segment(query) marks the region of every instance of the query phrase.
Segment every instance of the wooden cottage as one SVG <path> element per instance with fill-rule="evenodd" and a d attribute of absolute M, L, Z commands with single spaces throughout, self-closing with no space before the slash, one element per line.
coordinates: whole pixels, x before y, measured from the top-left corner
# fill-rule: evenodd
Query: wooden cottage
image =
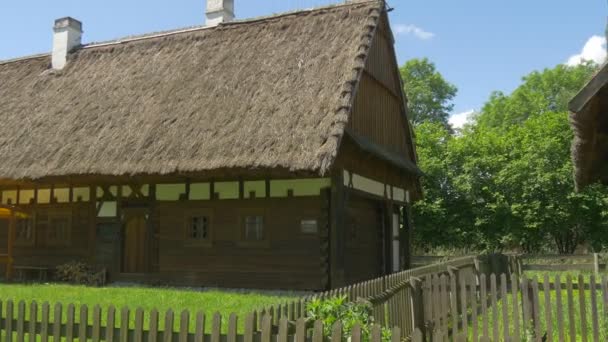
<path fill-rule="evenodd" d="M 0 216 L 0 252 L 17 267 L 50 267 L 76 259 L 107 268 L 110 278 L 189 285 L 317 290 L 340 286 L 407 268 L 411 227 L 407 209 L 421 194 L 415 148 L 384 1 L 360 1 L 329 7 L 135 37 L 102 43 L 80 45 L 81 23 L 69 17 L 56 21 L 53 53 L 0 62 L 0 204 L 17 212 L 14 226 Z M 5 256 L 11 241 L 14 245 L 10 257 Z"/>
<path fill-rule="evenodd" d="M 572 147 L 572 156 L 575 169 L 575 179 L 577 187 L 580 188 L 592 183 L 601 182 L 608 184 L 608 64 L 605 64 L 600 70 L 570 103 L 569 107 L 571 112 L 570 121 L 575 134 L 575 138 Z"/>

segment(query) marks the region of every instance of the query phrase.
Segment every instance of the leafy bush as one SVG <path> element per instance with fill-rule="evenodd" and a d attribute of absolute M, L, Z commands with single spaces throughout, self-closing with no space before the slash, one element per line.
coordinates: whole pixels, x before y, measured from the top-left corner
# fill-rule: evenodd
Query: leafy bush
<path fill-rule="evenodd" d="M 92 266 L 82 262 L 74 261 L 57 266 L 55 272 L 55 278 L 59 281 L 75 284 L 90 285 L 100 286 L 105 284 L 105 270 L 98 271 Z"/>
<path fill-rule="evenodd" d="M 325 336 L 331 336 L 332 327 L 338 321 L 342 321 L 343 339 L 348 339 L 351 335 L 352 330 L 355 325 L 361 326 L 362 341 L 369 341 L 371 334 L 371 327 L 374 323 L 374 319 L 372 315 L 372 308 L 370 303 L 366 301 L 360 300 L 356 302 L 348 302 L 346 296 L 342 296 L 323 300 L 316 299 L 307 304 L 308 319 L 313 321 L 320 320 L 323 322 L 324 332 Z M 383 341 L 391 341 L 391 330 L 382 327 L 382 337 Z"/>

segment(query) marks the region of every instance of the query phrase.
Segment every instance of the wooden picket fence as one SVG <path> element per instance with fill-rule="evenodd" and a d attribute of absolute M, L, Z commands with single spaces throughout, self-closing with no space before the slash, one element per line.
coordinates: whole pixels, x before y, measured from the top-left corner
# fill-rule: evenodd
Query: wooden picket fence
<path fill-rule="evenodd" d="M 417 326 L 422 341 L 518 341 L 608 341 L 608 277 L 603 277 L 598 280 L 594 275 L 575 278 L 545 275 L 540 281 L 535 277 L 531 279 L 514 274 L 510 276 L 503 274 L 499 276 L 482 274 L 478 277 L 464 277 L 440 275 L 427 277 L 421 283 L 423 301 L 423 308 L 419 317 L 423 322 Z"/>
<path fill-rule="evenodd" d="M 599 253 L 592 253 L 590 254 L 564 255 L 540 254 L 509 255 L 510 261 L 513 265 L 512 267 L 519 275 L 525 271 L 584 271 L 593 272 L 597 276 L 602 269 L 605 269 L 606 265 L 602 261 Z"/>
<path fill-rule="evenodd" d="M 222 331 L 222 317 L 219 313 L 213 314 L 211 328 L 205 327 L 205 314 L 201 312 L 196 313 L 196 322 L 194 327 L 190 327 L 190 312 L 185 310 L 177 318 L 172 310 L 165 311 L 163 327 L 159 326 L 159 313 L 156 309 L 146 313 L 140 308 L 133 313 L 129 308 L 124 308 L 118 313 L 114 307 L 108 307 L 104 313 L 98 305 L 92 309 L 92 320 L 89 315 L 89 308 L 85 305 L 80 306 L 77 317 L 76 308 L 73 304 L 68 304 L 66 320 L 62 319 L 63 305 L 59 303 L 53 307 L 55 316 L 51 317 L 51 306 L 47 303 L 42 304 L 40 312 L 36 302 L 29 303 L 29 314 L 26 313 L 26 304 L 23 300 L 18 303 L 16 313 L 12 300 L 4 303 L 5 313 L 4 318 L 0 319 L 0 336 L 5 341 L 36 341 L 47 342 L 51 339 L 55 341 L 103 341 L 138 342 L 142 341 L 217 342 L 320 342 L 329 340 L 342 341 L 349 337 L 352 342 L 368 341 L 373 342 L 383 342 L 382 327 L 376 324 L 371 327 L 369 336 L 365 336 L 362 327 L 356 326 L 346 335 L 340 322 L 336 322 L 327 334 L 322 321 L 310 321 L 302 317 L 292 322 L 287 317 L 275 318 L 268 314 L 258 318 L 254 312 L 245 317 L 243 332 L 238 332 L 237 325 L 239 318 L 234 314 L 229 316 L 226 331 Z M 401 342 L 401 330 L 395 327 L 391 331 L 391 342 Z M 134 314 L 134 324 L 131 323 L 131 314 Z M 148 324 L 144 324 L 144 318 L 148 319 Z M 174 330 L 176 324 L 179 328 Z"/>
<path fill-rule="evenodd" d="M 421 277 L 432 275 L 438 276 L 442 275 L 457 274 L 464 277 L 479 274 L 480 270 L 488 263 L 486 257 L 476 256 L 467 256 L 400 272 L 341 288 L 308 296 L 295 301 L 269 306 L 259 311 L 260 315 L 268 314 L 274 317 L 285 315 L 294 319 L 306 317 L 306 304 L 316 299 L 325 299 L 343 296 L 349 301 L 366 300 L 371 303 L 374 320 L 377 324 L 387 327 L 397 327 L 405 338 L 412 338 L 414 332 L 417 325 L 416 310 L 423 303 L 417 300 L 419 293 L 415 292 L 415 281 Z"/>

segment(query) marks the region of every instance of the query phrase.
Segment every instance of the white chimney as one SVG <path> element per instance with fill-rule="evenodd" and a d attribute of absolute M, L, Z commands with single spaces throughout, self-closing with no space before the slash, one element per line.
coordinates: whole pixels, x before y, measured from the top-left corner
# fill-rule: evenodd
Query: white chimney
<path fill-rule="evenodd" d="M 207 0 L 207 4 L 206 17 L 207 18 L 206 25 L 209 26 L 215 26 L 220 23 L 232 21 L 234 18 L 234 0 Z"/>
<path fill-rule="evenodd" d="M 66 17 L 55 20 L 54 31 L 52 57 L 52 68 L 58 70 L 63 69 L 67 62 L 68 54 L 74 49 L 81 45 L 82 32 L 82 23 L 79 21 L 70 17 Z"/>

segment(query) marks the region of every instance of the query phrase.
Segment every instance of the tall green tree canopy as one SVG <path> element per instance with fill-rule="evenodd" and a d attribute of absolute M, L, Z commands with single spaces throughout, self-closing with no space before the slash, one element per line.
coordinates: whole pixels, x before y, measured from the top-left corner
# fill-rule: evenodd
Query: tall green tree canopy
<path fill-rule="evenodd" d="M 423 180 L 425 199 L 415 204 L 414 217 L 417 230 L 416 242 L 419 247 L 464 248 L 490 251 L 515 250 L 534 252 L 545 249 L 562 253 L 573 253 L 578 246 L 585 244 L 597 251 L 608 248 L 608 236 L 604 233 L 608 227 L 608 188 L 598 185 L 587 187 L 581 192 L 574 192 L 573 168 L 570 156 L 570 146 L 573 134 L 569 126 L 566 105 L 571 96 L 583 86 L 595 69 L 596 65 L 587 64 L 574 67 L 560 66 L 531 74 L 524 78 L 523 84 L 510 95 L 494 93 L 473 124 L 458 135 L 452 135 L 443 124 L 430 122 L 416 126 L 417 146 L 420 165 L 426 176 Z"/>
<path fill-rule="evenodd" d="M 506 128 L 516 124 L 520 124 L 529 118 L 541 115 L 548 112 L 566 112 L 568 103 L 578 92 L 595 71 L 598 66 L 590 62 L 573 67 L 564 65 L 541 71 L 535 71 L 523 78 L 523 82 L 512 94 L 508 95 L 498 91 L 491 94 L 490 98 L 483 107 L 476 119 L 478 125 L 486 127 L 499 127 Z"/>
<path fill-rule="evenodd" d="M 440 123 L 446 127 L 450 127 L 448 121 L 449 116 L 454 106 L 452 102 L 457 92 L 457 88 L 445 80 L 441 74 L 436 69 L 436 65 L 426 58 L 422 59 L 413 59 L 407 62 L 400 70 L 402 78 L 405 83 L 405 92 L 408 99 L 408 104 L 410 119 L 415 126 L 424 122 L 433 122 Z"/>

